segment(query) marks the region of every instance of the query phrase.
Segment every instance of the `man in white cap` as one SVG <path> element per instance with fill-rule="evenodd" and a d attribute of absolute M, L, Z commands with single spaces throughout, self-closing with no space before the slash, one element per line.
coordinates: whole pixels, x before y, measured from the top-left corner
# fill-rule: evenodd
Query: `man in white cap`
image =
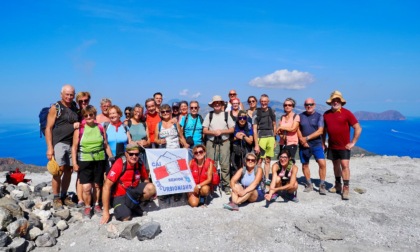
<path fill-rule="evenodd" d="M 330 189 L 330 192 L 335 193 L 342 193 L 342 200 L 349 200 L 349 191 L 350 169 L 349 165 L 350 155 L 350 150 L 354 147 L 360 136 L 362 129 L 354 115 L 348 110 L 342 107 L 347 103 L 340 91 L 333 91 L 326 103 L 331 106 L 331 109 L 325 112 L 323 116 L 324 118 L 324 142 L 328 133 L 328 147 L 327 158 L 333 161 L 334 171 L 336 180 L 334 187 Z M 350 142 L 350 125 L 354 130 L 353 138 Z M 341 181 L 341 177 L 343 177 L 343 187 Z"/>
<path fill-rule="evenodd" d="M 230 173 L 229 169 L 230 165 L 230 147 L 229 136 L 234 132 L 234 128 L 235 124 L 231 117 L 228 114 L 228 112 L 224 112 L 223 109 L 224 102 L 221 96 L 216 95 L 208 105 L 213 108 L 213 111 L 206 115 L 202 125 L 203 127 L 203 132 L 206 136 L 208 140 L 206 144 L 207 151 L 208 157 L 214 159 L 214 161 L 220 163 L 221 171 L 221 179 L 224 190 L 227 195 L 230 195 Z"/>

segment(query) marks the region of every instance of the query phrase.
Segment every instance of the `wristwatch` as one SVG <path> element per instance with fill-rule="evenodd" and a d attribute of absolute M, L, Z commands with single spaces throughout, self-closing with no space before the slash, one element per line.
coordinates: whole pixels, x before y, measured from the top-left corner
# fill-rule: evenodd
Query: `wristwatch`
<path fill-rule="evenodd" d="M 197 185 L 198 189 L 201 189 L 201 185 Z"/>

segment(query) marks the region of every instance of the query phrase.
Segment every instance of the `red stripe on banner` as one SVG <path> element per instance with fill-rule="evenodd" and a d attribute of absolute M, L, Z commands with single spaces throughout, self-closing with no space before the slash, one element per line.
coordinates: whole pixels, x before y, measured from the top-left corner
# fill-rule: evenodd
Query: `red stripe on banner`
<path fill-rule="evenodd" d="M 165 166 L 161 166 L 161 167 L 156 168 L 153 170 L 155 174 L 157 180 L 159 180 L 168 176 L 170 175 L 168 173 Z"/>
<path fill-rule="evenodd" d="M 179 159 L 178 161 L 177 159 L 178 165 L 179 166 L 181 171 L 184 170 L 188 170 L 188 168 L 187 163 L 185 159 Z"/>

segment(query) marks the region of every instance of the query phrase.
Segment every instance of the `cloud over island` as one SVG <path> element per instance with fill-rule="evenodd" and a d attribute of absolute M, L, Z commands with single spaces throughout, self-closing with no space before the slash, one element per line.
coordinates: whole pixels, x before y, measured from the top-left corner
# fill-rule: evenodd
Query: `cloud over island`
<path fill-rule="evenodd" d="M 250 87 L 251 86 L 262 88 L 269 88 L 292 89 L 302 89 L 316 80 L 313 75 L 307 72 L 301 72 L 296 70 L 290 71 L 286 69 L 282 69 L 274 72 L 270 74 L 252 79 L 249 83 Z"/>

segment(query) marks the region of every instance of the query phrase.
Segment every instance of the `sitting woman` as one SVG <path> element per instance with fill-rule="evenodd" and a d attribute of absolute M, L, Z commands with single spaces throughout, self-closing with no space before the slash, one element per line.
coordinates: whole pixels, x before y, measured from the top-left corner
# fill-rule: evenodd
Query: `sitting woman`
<path fill-rule="evenodd" d="M 194 159 L 191 160 L 189 164 L 191 171 L 193 177 L 196 185 L 193 192 L 188 193 L 188 202 L 191 207 L 197 207 L 200 202 L 200 198 L 203 197 L 203 199 L 208 196 L 211 190 L 211 183 L 213 175 L 213 161 L 209 158 L 206 157 L 206 149 L 204 145 L 200 144 L 193 148 Z"/>
<path fill-rule="evenodd" d="M 252 152 L 245 155 L 245 166 L 237 171 L 236 173 L 231 179 L 230 185 L 232 189 L 232 195 L 231 200 L 228 204 L 224 204 L 224 208 L 229 210 L 238 211 L 239 209 L 239 205 L 247 201 L 250 202 L 256 202 L 264 200 L 264 187 L 261 186 L 261 183 L 263 175 L 263 171 L 261 167 L 257 166 L 257 156 Z"/>
<path fill-rule="evenodd" d="M 294 163 L 290 151 L 285 149 L 280 152 L 279 157 L 279 161 L 272 165 L 272 172 L 273 178 L 271 182 L 270 187 L 269 193 L 265 195 L 266 200 L 273 201 L 277 199 L 279 192 L 284 192 L 284 195 L 282 195 L 286 200 L 290 200 L 297 203 L 299 201 L 297 197 L 297 192 L 298 186 L 297 177 L 298 167 Z"/>

